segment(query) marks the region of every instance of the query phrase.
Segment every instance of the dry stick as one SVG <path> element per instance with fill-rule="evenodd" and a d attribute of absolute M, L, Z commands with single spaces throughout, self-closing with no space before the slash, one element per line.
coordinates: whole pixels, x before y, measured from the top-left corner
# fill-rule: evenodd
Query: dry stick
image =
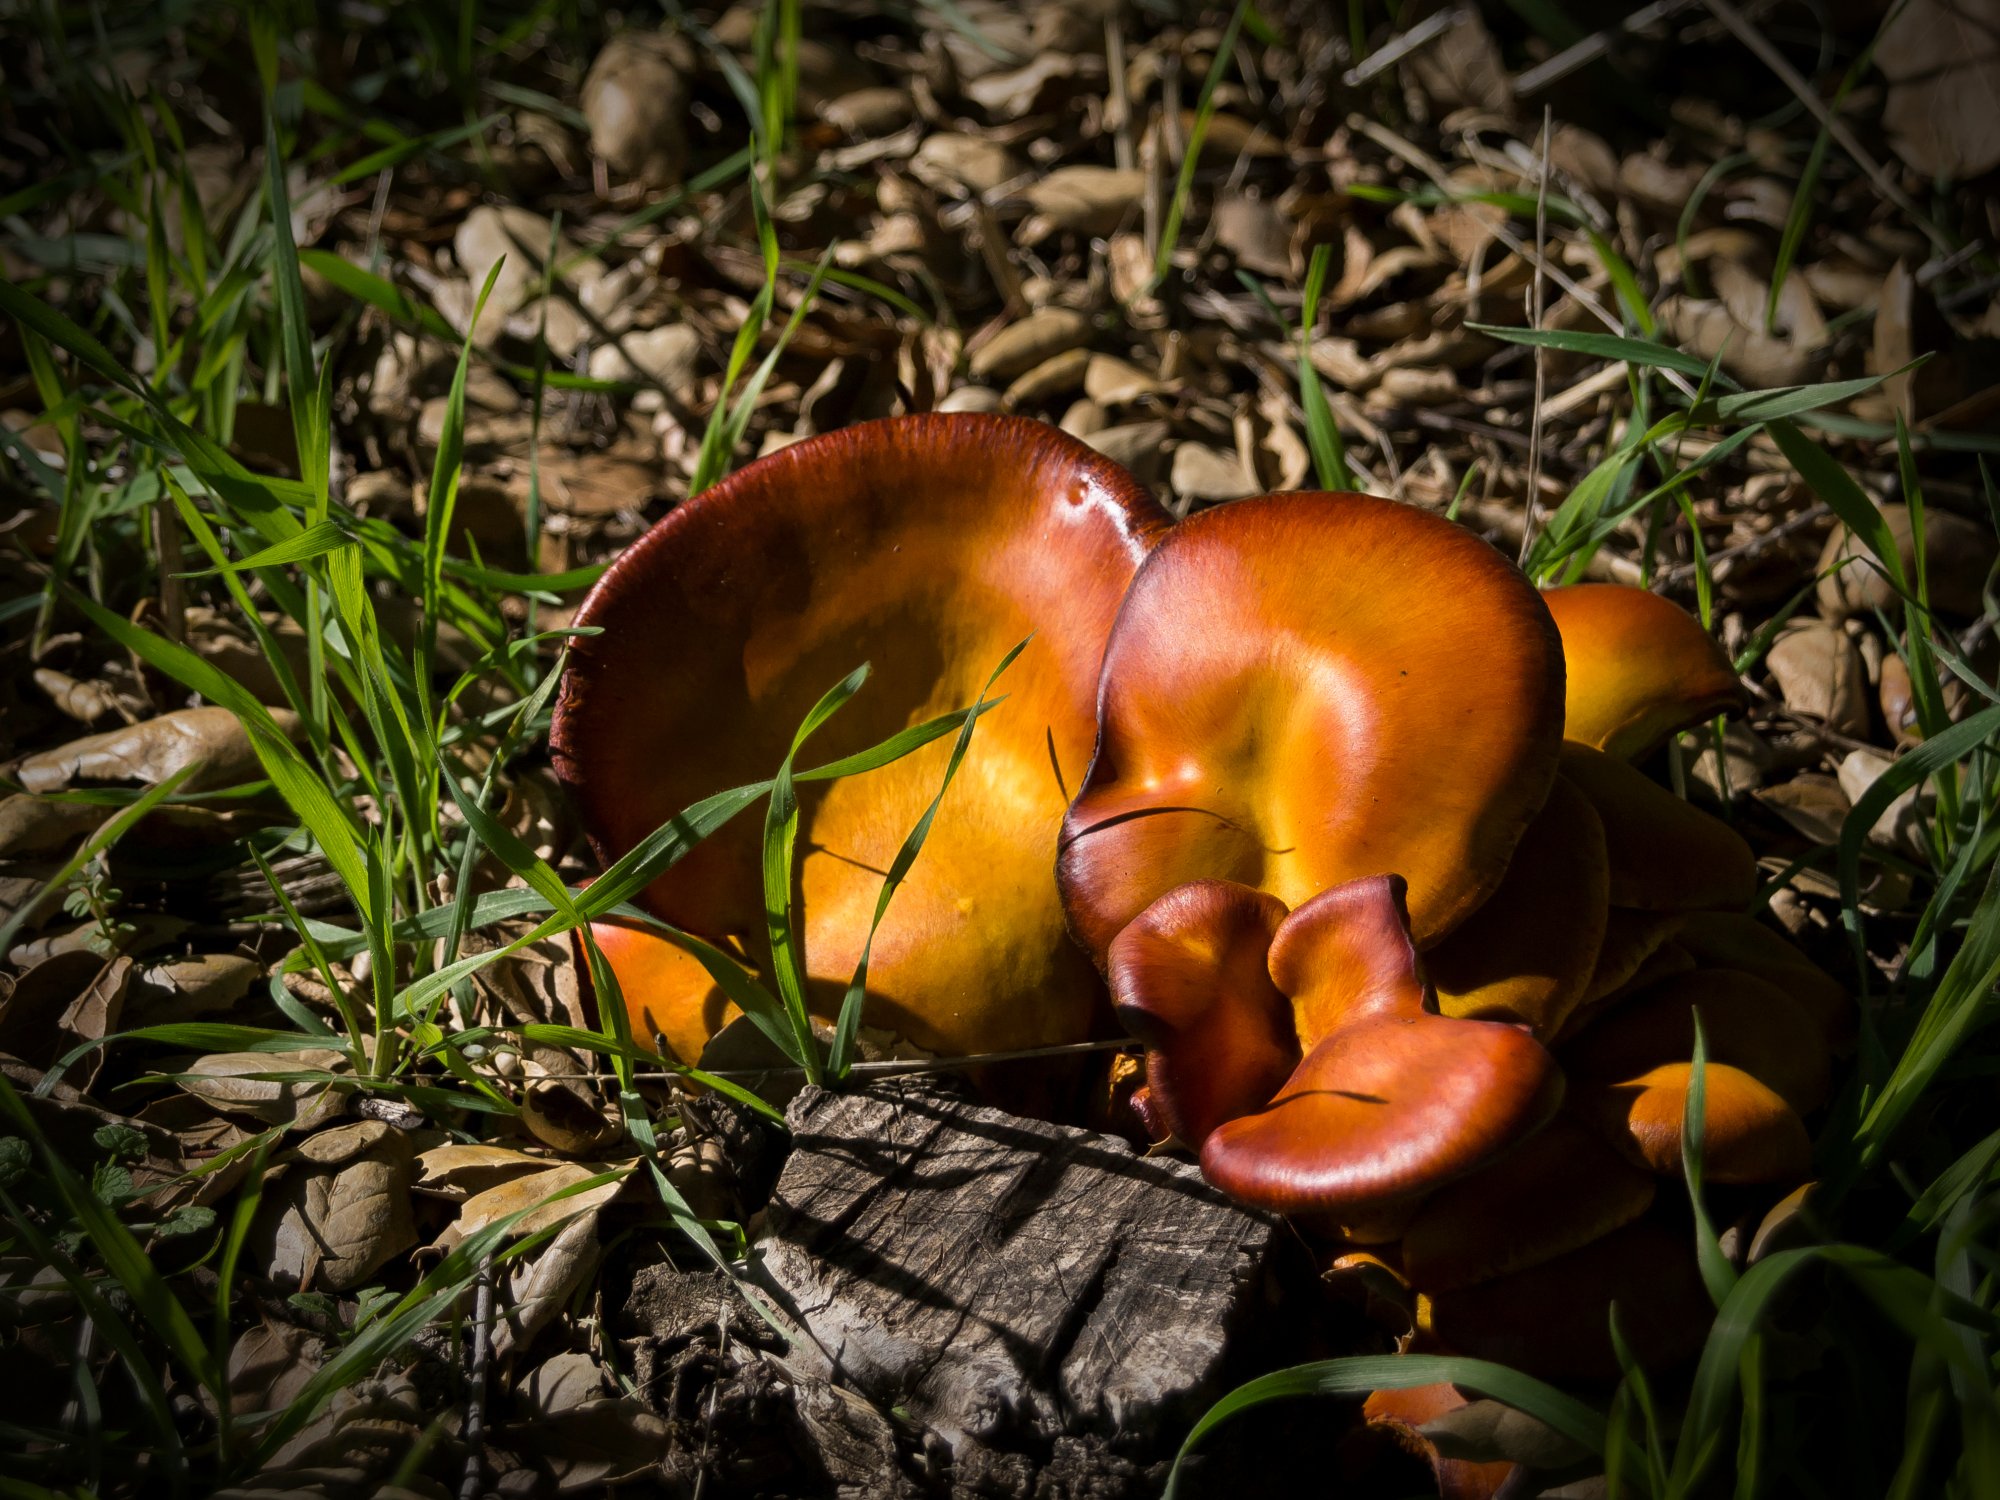
<path fill-rule="evenodd" d="M 1368 57 L 1344 73 L 1341 82 L 1348 87 L 1355 87 L 1371 79 L 1467 18 L 1464 9 L 1449 7 L 1435 13 L 1370 53 Z"/>
<path fill-rule="evenodd" d="M 1113 127 L 1114 165 L 1120 170 L 1133 170 L 1136 161 L 1131 128 L 1131 108 L 1126 76 L 1126 56 L 1122 22 L 1114 9 L 1105 21 L 1106 56 L 1109 90 L 1105 123 Z"/>
<path fill-rule="evenodd" d="M 1594 33 L 1517 76 L 1511 86 L 1517 99 L 1539 91 L 1606 55 L 1620 35 L 1635 34 L 1683 9 L 1692 0 L 1659 0 L 1629 15 L 1617 25 Z"/>
<path fill-rule="evenodd" d="M 1546 348 L 1538 343 L 1534 348 L 1534 398 L 1532 410 L 1528 467 L 1526 514 L 1518 561 L 1524 568 L 1540 521 L 1540 491 L 1546 384 Z M 1530 288 L 1530 327 L 1540 332 L 1545 317 L 1545 281 L 1549 152 L 1552 129 L 1552 109 L 1545 105 L 1537 190 L 1535 271 Z"/>
<path fill-rule="evenodd" d="M 1957 243 L 1936 226 L 1897 184 L 1854 134 L 1782 55 L 1729 0 L 1704 0 L 1707 9 L 1788 87 L 1834 139 L 1862 169 L 1880 193 L 1921 228 L 1934 245 L 1947 254 L 1957 249 Z"/>
<path fill-rule="evenodd" d="M 856 1077 L 901 1076 L 968 1069 L 996 1063 L 1076 1056 L 1106 1051 L 1139 1050 L 1140 1044 L 1129 1037 L 944 1058 L 899 1059 L 854 1063 L 849 1071 Z M 761 1069 L 701 1070 L 704 1076 L 731 1082 L 751 1082 L 805 1077 L 802 1067 L 775 1066 Z M 686 1075 L 678 1071 L 634 1072 L 634 1082 L 688 1082 Z M 565 1076 L 603 1082 L 617 1077 L 616 1073 L 600 1071 Z"/>
<path fill-rule="evenodd" d="M 488 1370 L 492 1349 L 492 1325 L 494 1314 L 493 1264 L 489 1255 L 482 1262 L 475 1290 L 473 1325 L 473 1345 L 467 1373 L 468 1389 L 464 1436 L 467 1451 L 464 1471 L 459 1490 L 459 1500 L 477 1500 L 483 1488 L 484 1472 L 483 1457 Z"/>
<path fill-rule="evenodd" d="M 152 528 L 160 576 L 160 608 L 163 629 L 168 638 L 178 644 L 185 639 L 186 587 L 179 575 L 185 568 L 178 521 L 169 501 L 155 501 L 151 509 Z"/>

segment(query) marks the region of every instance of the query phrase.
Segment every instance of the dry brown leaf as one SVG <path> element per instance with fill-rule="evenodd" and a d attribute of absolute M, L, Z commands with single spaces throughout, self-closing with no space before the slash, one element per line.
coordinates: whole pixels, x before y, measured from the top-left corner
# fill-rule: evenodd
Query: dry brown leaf
<path fill-rule="evenodd" d="M 551 1241 L 528 1257 L 509 1262 L 506 1287 L 508 1309 L 494 1331 L 494 1354 L 502 1360 L 532 1344 L 536 1336 L 554 1320 L 596 1270 L 604 1250 L 598 1236 L 599 1212 L 592 1208 L 569 1222 Z"/>
<path fill-rule="evenodd" d="M 484 1143 L 452 1143 L 425 1150 L 417 1158 L 414 1186 L 417 1191 L 462 1201 L 512 1178 L 545 1170 L 552 1164 L 544 1157 L 532 1156 L 518 1150 Z"/>
<path fill-rule="evenodd" d="M 1256 476 L 1248 471 L 1234 452 L 1226 453 L 1197 442 L 1183 442 L 1175 449 L 1170 472 L 1170 487 L 1183 506 L 1195 501 L 1213 501 L 1233 499 L 1255 494 L 1260 487 Z"/>
<path fill-rule="evenodd" d="M 694 69 L 686 42 L 668 33 L 631 31 L 614 36 L 597 54 L 585 79 L 579 103 L 589 127 L 591 151 L 614 170 L 660 188 L 679 182 L 687 154 L 685 134 L 687 91 L 683 78 Z"/>
<path fill-rule="evenodd" d="M 230 1349 L 226 1370 L 232 1411 L 241 1414 L 276 1411 L 291 1404 L 330 1354 L 325 1340 L 303 1328 L 267 1320 L 241 1334 Z"/>
<path fill-rule="evenodd" d="M 1505 113 L 1513 104 L 1512 80 L 1497 43 L 1474 7 L 1463 6 L 1458 9 L 1459 20 L 1428 45 L 1414 52 L 1405 64 L 1431 99 L 1444 109 L 1469 108 Z"/>
<path fill-rule="evenodd" d="M 972 351 L 968 358 L 968 370 L 975 380 L 1000 379 L 1011 380 L 1049 359 L 1088 343 L 1093 329 L 1088 316 L 1066 308 L 1041 308 L 1005 327 Z"/>
<path fill-rule="evenodd" d="M 125 705 L 119 693 L 110 683 L 99 680 L 80 680 L 50 668 L 38 667 L 31 678 L 60 712 L 84 725 L 89 725 L 106 718 L 118 717 L 130 723 L 134 715 Z"/>
<path fill-rule="evenodd" d="M 1089 398 L 1108 407 L 1126 405 L 1147 396 L 1160 393 L 1167 388 L 1154 376 L 1127 361 L 1106 354 L 1093 354 L 1085 369 L 1084 388 Z"/>
<path fill-rule="evenodd" d="M 1865 735 L 1869 720 L 1866 670 L 1855 642 L 1841 628 L 1818 621 L 1793 620 L 1772 644 L 1765 660 L 1788 709 L 1822 722 L 1843 735 Z"/>
<path fill-rule="evenodd" d="M 1977 177 L 2000 163 L 2000 0 L 1911 0 L 1899 8 L 1875 50 L 1875 62 L 1890 81 L 1882 119 L 1898 155 L 1922 176 Z"/>
<path fill-rule="evenodd" d="M 586 1155 L 620 1134 L 623 1127 L 585 1097 L 580 1086 L 558 1077 L 531 1082 L 522 1090 L 520 1121 L 539 1142 L 564 1155 Z"/>
<path fill-rule="evenodd" d="M 604 1373 L 596 1359 L 587 1353 L 565 1352 L 554 1356 L 531 1371 L 517 1390 L 517 1400 L 526 1415 L 534 1419 L 550 1418 L 602 1397 L 608 1389 Z"/>
<path fill-rule="evenodd" d="M 121 957 L 109 959 L 89 951 L 76 951 L 53 956 L 34 965 L 14 981 L 12 992 L 0 1005 L 0 1051 L 46 1068 L 79 1042 L 98 1040 L 117 1028 L 132 971 L 131 960 Z M 94 1053 L 88 1062 L 78 1068 L 72 1082 L 87 1088 L 102 1056 Z"/>
<path fill-rule="evenodd" d="M 908 90 L 901 88 L 872 86 L 845 93 L 826 102 L 819 111 L 821 118 L 851 136 L 864 138 L 888 134 L 907 124 L 911 117 L 913 101 Z"/>
<path fill-rule="evenodd" d="M 1926 576 L 1932 607 L 1950 615 L 1975 616 L 1983 609 L 1982 590 L 1995 561 L 1996 543 L 1991 529 L 1934 506 L 1925 508 Z M 1822 578 L 1817 587 L 1820 614 L 1829 620 L 1899 608 L 1899 598 L 1864 545 L 1842 526 L 1829 536 L 1819 560 L 1820 573 L 1849 558 L 1839 572 Z M 1897 503 L 1879 507 L 1895 542 L 1906 573 L 1915 573 L 1914 529 L 1908 508 Z"/>
<path fill-rule="evenodd" d="M 1012 411 L 1034 408 L 1080 389 L 1091 358 L 1089 350 L 1073 348 L 1039 363 L 1011 383 L 1003 394 L 1003 408 Z"/>
<path fill-rule="evenodd" d="M 347 1070 L 347 1055 L 330 1049 L 303 1049 L 298 1051 L 214 1053 L 195 1059 L 176 1081 L 179 1087 L 225 1111 L 251 1116 L 269 1124 L 309 1125 L 337 1108 L 338 1098 L 324 1081 L 260 1078 L 251 1075 L 296 1072 L 341 1072 Z"/>
<path fill-rule="evenodd" d="M 1004 146 L 984 138 L 955 132 L 940 132 L 927 137 L 910 160 L 910 173 L 924 184 L 944 193 L 970 192 L 975 195 L 985 195 L 1017 175 L 1020 169 L 1014 157 Z"/>
<path fill-rule="evenodd" d="M 517 1237 L 567 1220 L 611 1201 L 624 1189 L 624 1177 L 549 1203 L 550 1195 L 584 1181 L 617 1164 L 605 1164 L 595 1169 L 571 1163 L 551 1164 L 538 1173 L 517 1177 L 473 1195 L 462 1206 L 459 1218 L 440 1235 L 434 1247 L 447 1253 L 465 1237 L 521 1210 L 532 1210 L 509 1229 Z"/>
<path fill-rule="evenodd" d="M 1804 773 L 1755 793 L 1756 798 L 1775 813 L 1800 834 L 1818 844 L 1830 847 L 1838 844 L 1843 824 L 1851 806 L 1849 799 L 1836 778 L 1814 773 Z"/>
<path fill-rule="evenodd" d="M 160 782 L 198 759 L 206 763 L 183 787 L 184 791 L 228 785 L 262 776 L 247 732 L 232 712 L 216 706 L 181 710 L 77 740 L 60 747 L 25 757 L 14 769 L 14 778 L 29 793 L 45 793 L 83 785 Z M 288 733 L 296 728 L 295 716 L 275 708 L 271 713 Z"/>
<path fill-rule="evenodd" d="M 137 972 L 128 1001 L 134 1025 L 160 1025 L 228 1011 L 244 998 L 264 970 L 256 961 L 239 954 L 207 954 L 148 966 Z"/>
<path fill-rule="evenodd" d="M 1135 215 L 1146 184 L 1146 174 L 1140 171 L 1082 165 L 1058 168 L 1028 185 L 1021 194 L 1033 213 L 1017 230 L 1016 240 L 1028 245 L 1065 230 L 1088 234 L 1108 234 L 1122 227 L 1129 216 Z"/>
<path fill-rule="evenodd" d="M 1268 198 L 1233 192 L 1217 201 L 1212 218 L 1217 241 L 1234 256 L 1240 266 L 1265 277 L 1284 278 L 1292 275 L 1292 221 Z"/>
<path fill-rule="evenodd" d="M 300 1157 L 318 1170 L 288 1173 L 266 1189 L 266 1199 L 278 1212 L 269 1251 L 268 1272 L 281 1283 L 346 1291 L 361 1286 L 390 1259 L 418 1242 L 409 1200 L 414 1158 L 407 1137 L 378 1120 L 361 1120 L 309 1136 L 298 1148 Z"/>

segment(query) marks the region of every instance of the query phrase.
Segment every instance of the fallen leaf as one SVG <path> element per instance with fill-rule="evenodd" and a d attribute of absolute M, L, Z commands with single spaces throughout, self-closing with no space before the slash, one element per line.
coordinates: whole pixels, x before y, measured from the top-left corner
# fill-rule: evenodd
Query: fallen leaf
<path fill-rule="evenodd" d="M 549 1166 L 542 1172 L 515 1178 L 471 1196 L 462 1206 L 459 1217 L 436 1240 L 434 1248 L 447 1253 L 466 1237 L 520 1210 L 532 1210 L 510 1228 L 510 1234 L 518 1237 L 557 1224 L 612 1201 L 624 1188 L 624 1177 L 549 1203 L 550 1196 L 621 1164 L 605 1164 L 595 1169 L 567 1162 Z"/>
<path fill-rule="evenodd" d="M 1911 0 L 1898 9 L 1875 49 L 1875 63 L 1890 81 L 1882 118 L 1897 155 L 1923 177 L 1973 178 L 2000 164 L 2000 52 L 2000 0 Z"/>
<path fill-rule="evenodd" d="M 56 749 L 28 756 L 14 768 L 14 778 L 29 793 L 45 793 L 81 785 L 160 782 L 198 759 L 206 762 L 201 771 L 183 785 L 183 791 L 223 786 L 260 777 L 262 772 L 246 730 L 231 711 L 216 706 L 181 710 L 77 740 Z M 293 714 L 274 708 L 272 714 L 289 733 L 297 726 Z"/>
<path fill-rule="evenodd" d="M 309 1124 L 337 1107 L 337 1097 L 329 1094 L 329 1083 L 316 1079 L 289 1080 L 254 1076 L 304 1072 L 345 1072 L 349 1061 L 343 1052 L 316 1048 L 282 1052 L 238 1052 L 210 1054 L 193 1060 L 176 1082 L 180 1088 L 226 1111 L 252 1116 L 268 1124 Z"/>

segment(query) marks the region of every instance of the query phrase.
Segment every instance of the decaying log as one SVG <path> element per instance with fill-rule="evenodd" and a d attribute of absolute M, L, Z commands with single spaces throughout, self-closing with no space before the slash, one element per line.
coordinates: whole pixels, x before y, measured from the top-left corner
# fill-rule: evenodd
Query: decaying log
<path fill-rule="evenodd" d="M 1262 1302 L 1276 1242 L 1274 1222 L 1231 1205 L 1184 1162 L 1141 1157 L 1121 1140 L 986 1109 L 932 1081 L 902 1080 L 852 1094 L 805 1090 L 789 1108 L 794 1147 L 770 1202 L 759 1248 L 763 1276 L 810 1336 L 789 1357 L 935 1430 L 965 1461 L 976 1447 L 1051 1451 L 1060 1438 L 1177 1435 L 1219 1393 L 1231 1337 Z"/>

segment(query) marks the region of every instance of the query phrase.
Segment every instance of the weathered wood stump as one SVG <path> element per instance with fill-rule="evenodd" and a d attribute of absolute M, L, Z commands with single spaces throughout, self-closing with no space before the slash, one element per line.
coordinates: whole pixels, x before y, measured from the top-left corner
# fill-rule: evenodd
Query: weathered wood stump
<path fill-rule="evenodd" d="M 1049 1453 L 1059 1440 L 1086 1436 L 1170 1451 L 1187 1425 L 1221 1391 L 1230 1339 L 1264 1301 L 1277 1226 L 1229 1203 L 1187 1163 L 1139 1156 L 1122 1140 L 987 1109 L 933 1081 L 904 1080 L 845 1095 L 808 1089 L 789 1108 L 794 1147 L 771 1199 L 759 1248 L 763 1274 L 811 1338 L 789 1357 L 938 1432 L 964 1464 L 984 1449 Z"/>

